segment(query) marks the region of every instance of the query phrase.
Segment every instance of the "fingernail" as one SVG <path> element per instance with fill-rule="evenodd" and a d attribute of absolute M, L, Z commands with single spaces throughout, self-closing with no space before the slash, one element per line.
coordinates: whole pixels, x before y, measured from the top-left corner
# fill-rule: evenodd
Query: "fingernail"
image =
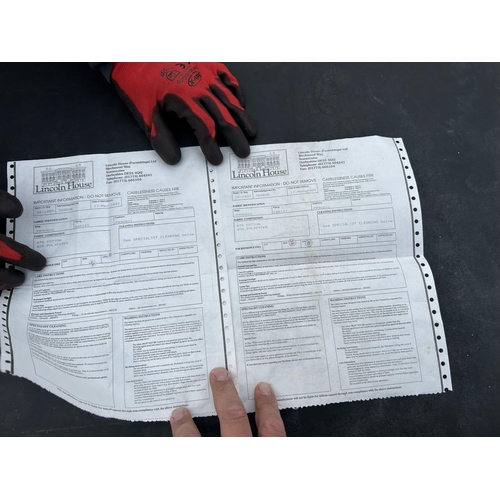
<path fill-rule="evenodd" d="M 184 408 L 178 408 L 173 411 L 171 415 L 171 419 L 175 421 L 182 419 L 187 413 L 186 409 Z"/>
<path fill-rule="evenodd" d="M 264 395 L 271 395 L 272 391 L 271 386 L 268 384 L 264 382 L 262 382 L 258 384 L 257 387 L 260 393 Z"/>
<path fill-rule="evenodd" d="M 218 381 L 223 381 L 228 379 L 229 377 L 229 373 L 226 369 L 222 368 L 215 368 L 212 372 L 215 377 Z"/>

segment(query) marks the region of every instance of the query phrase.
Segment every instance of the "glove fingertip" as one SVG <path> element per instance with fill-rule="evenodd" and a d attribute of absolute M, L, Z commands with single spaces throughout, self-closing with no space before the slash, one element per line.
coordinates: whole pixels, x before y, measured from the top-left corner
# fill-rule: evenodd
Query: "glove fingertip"
<path fill-rule="evenodd" d="M 23 284 L 25 280 L 25 276 L 23 272 L 16 270 L 4 269 L 0 269 L 0 290 L 2 290 L 14 288 Z"/>
<path fill-rule="evenodd" d="M 166 122 L 160 108 L 157 106 L 153 111 L 153 122 L 156 130 L 155 134 L 150 136 L 151 145 L 164 162 L 170 165 L 177 165 L 181 159 L 181 152 L 173 133 L 172 132 Z"/>
<path fill-rule="evenodd" d="M 40 271 L 46 266 L 47 262 L 46 258 L 42 254 L 35 250 L 25 245 L 19 244 L 16 242 L 15 250 L 21 254 L 21 259 L 18 261 L 8 260 L 17 266 L 18 266 L 34 271 Z"/>
<path fill-rule="evenodd" d="M 200 147 L 207 161 L 211 164 L 215 166 L 220 165 L 223 160 L 223 156 L 218 144 L 216 140 L 208 134 L 204 132 L 203 133 L 199 131 L 197 135 Z"/>
<path fill-rule="evenodd" d="M 248 143 L 241 143 L 243 144 L 238 144 L 238 146 L 233 146 L 233 150 L 236 155 L 241 158 L 245 158 L 249 156 L 251 151 Z"/>
<path fill-rule="evenodd" d="M 32 257 L 29 268 L 35 271 L 39 271 L 43 269 L 46 266 L 47 262 L 46 258 L 41 254 L 38 253 Z"/>
<path fill-rule="evenodd" d="M 18 198 L 3 190 L 0 190 L 0 213 L 1 217 L 12 218 L 16 218 L 22 215 L 23 211 L 23 207 L 21 203 Z"/>
<path fill-rule="evenodd" d="M 219 149 L 218 154 L 214 153 L 210 154 L 205 154 L 207 161 L 211 164 L 215 166 L 219 165 L 221 164 L 223 160 L 223 156 Z"/>
<path fill-rule="evenodd" d="M 172 165 L 177 165 L 180 161 L 182 156 L 181 155 L 180 150 L 177 155 L 177 153 L 172 151 L 166 152 L 156 149 L 156 151 L 162 160 L 169 165 L 174 166 Z"/>
<path fill-rule="evenodd" d="M 180 149 L 177 145 L 170 141 L 164 141 L 159 135 L 151 138 L 151 144 L 156 152 L 164 162 L 170 165 L 175 165 L 179 163 L 181 159 L 181 153 Z"/>
<path fill-rule="evenodd" d="M 13 201 L 11 209 L 10 208 L 11 217 L 16 218 L 20 217 L 23 213 L 24 209 L 20 201 L 15 196 L 13 200 Z"/>

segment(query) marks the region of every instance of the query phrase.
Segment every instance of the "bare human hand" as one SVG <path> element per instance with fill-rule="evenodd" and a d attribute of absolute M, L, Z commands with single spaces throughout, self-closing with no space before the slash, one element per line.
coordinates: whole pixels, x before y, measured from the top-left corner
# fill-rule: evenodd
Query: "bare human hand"
<path fill-rule="evenodd" d="M 214 398 L 214 402 L 220 423 L 221 437 L 252 437 L 252 432 L 245 408 L 238 394 L 230 374 L 225 368 L 215 368 L 210 374 L 210 383 Z M 261 382 L 255 388 L 256 423 L 259 437 L 286 437 L 286 432 L 280 415 L 276 397 L 269 384 Z M 187 408 L 177 408 L 172 414 L 170 421 L 174 437 L 201 437 L 200 433 Z"/>

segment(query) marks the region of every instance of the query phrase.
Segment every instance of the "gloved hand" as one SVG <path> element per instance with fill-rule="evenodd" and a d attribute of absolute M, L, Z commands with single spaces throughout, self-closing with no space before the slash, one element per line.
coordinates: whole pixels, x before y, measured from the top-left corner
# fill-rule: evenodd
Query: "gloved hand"
<path fill-rule="evenodd" d="M 216 128 L 221 132 L 237 156 L 244 157 L 249 156 L 250 148 L 245 133 L 250 137 L 255 136 L 255 128 L 248 114 L 244 108 L 243 97 L 236 79 L 222 63 L 118 63 L 114 62 L 110 78 L 120 95 L 148 136 L 154 149 L 166 163 L 175 164 L 179 162 L 182 154 L 172 132 L 165 121 L 166 113 L 173 112 L 180 118 L 185 118 L 194 131 L 205 157 L 212 164 L 217 165 L 221 163 L 223 158 L 216 140 Z"/>
<path fill-rule="evenodd" d="M 36 271 L 40 270 L 46 265 L 46 259 L 39 253 L 25 245 L 15 241 L 4 235 L 0 235 L 0 260 L 4 261 L 10 264 Z M 23 213 L 23 207 L 19 200 L 5 191 L 0 190 L 0 217 L 5 218 L 17 218 Z M 25 277 L 22 271 L 0 267 L 0 290 L 9 289 L 21 285 L 24 281 Z"/>

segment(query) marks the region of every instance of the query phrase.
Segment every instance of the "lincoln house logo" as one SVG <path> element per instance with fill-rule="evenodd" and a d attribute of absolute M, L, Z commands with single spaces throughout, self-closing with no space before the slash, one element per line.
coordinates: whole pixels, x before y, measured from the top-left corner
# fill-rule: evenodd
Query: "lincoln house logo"
<path fill-rule="evenodd" d="M 286 150 L 278 150 L 274 151 L 269 151 L 265 153 L 256 155 L 251 155 L 246 158 L 239 158 L 235 155 L 231 154 L 230 160 L 231 164 L 230 170 L 232 179 L 243 179 L 266 178 L 278 176 L 288 175 L 288 167 L 286 154 Z"/>
<path fill-rule="evenodd" d="M 34 193 L 45 193 L 67 191 L 90 188 L 93 188 L 93 162 L 82 162 L 63 165 L 40 167 L 35 168 L 34 177 Z"/>

